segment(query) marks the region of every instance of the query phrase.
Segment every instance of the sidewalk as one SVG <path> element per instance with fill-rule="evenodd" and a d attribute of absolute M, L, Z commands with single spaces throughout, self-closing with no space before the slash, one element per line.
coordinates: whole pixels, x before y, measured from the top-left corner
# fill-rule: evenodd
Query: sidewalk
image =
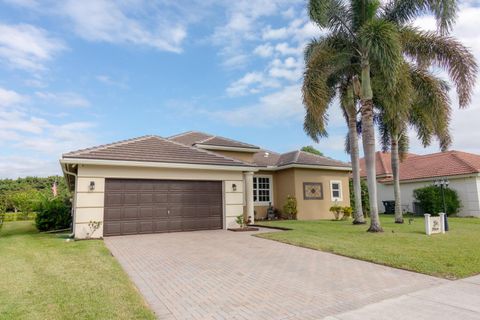
<path fill-rule="evenodd" d="M 384 300 L 358 309 L 333 316 L 324 318 L 330 320 L 387 319 L 391 320 L 400 319 L 414 319 L 419 320 L 436 319 L 434 320 L 445 319 L 452 320 L 457 319 L 461 320 L 480 319 L 480 275 L 443 284 L 427 289 L 405 294 L 396 298 Z"/>

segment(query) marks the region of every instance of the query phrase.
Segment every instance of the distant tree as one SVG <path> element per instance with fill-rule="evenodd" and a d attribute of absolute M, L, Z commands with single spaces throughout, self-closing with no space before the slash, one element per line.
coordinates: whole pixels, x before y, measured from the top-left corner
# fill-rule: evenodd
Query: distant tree
<path fill-rule="evenodd" d="M 305 146 L 301 148 L 301 151 L 307 152 L 313 154 L 323 156 L 323 153 L 312 146 Z"/>
<path fill-rule="evenodd" d="M 19 191 L 12 191 L 6 195 L 8 203 L 13 207 L 15 212 L 20 212 L 26 216 L 31 213 L 35 210 L 38 203 L 40 193 L 34 189 L 26 189 Z"/>

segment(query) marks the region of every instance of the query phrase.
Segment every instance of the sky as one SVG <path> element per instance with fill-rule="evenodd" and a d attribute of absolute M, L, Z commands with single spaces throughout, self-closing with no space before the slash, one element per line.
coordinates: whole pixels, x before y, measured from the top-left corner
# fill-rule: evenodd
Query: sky
<path fill-rule="evenodd" d="M 304 111 L 301 99 L 301 87 L 303 68 L 303 49 L 306 43 L 324 32 L 308 21 L 304 0 L 240 0 L 236 1 L 200 0 L 116 0 L 62 0 L 0 0 L 0 178 L 62 174 L 58 161 L 64 152 L 149 134 L 166 137 L 189 130 L 202 131 L 246 142 L 279 152 L 291 151 L 306 145 L 313 145 L 332 158 L 348 161 L 349 157 L 344 151 L 344 141 L 347 128 L 336 102 L 329 109 L 328 137 L 316 144 L 302 132 Z M 472 104 L 465 110 L 458 110 L 457 97 L 452 93 L 454 111 L 451 129 L 454 139 L 452 149 L 480 153 L 480 85 L 476 85 Z M 462 4 L 453 34 L 469 47 L 480 62 L 480 34 L 477 26 L 480 15 L 480 0 L 465 0 Z M 436 144 L 424 150 L 411 131 L 411 151 L 417 153 L 438 152 Z M 415 25 L 425 29 L 435 29 L 435 22 L 427 16 L 415 21 Z"/>

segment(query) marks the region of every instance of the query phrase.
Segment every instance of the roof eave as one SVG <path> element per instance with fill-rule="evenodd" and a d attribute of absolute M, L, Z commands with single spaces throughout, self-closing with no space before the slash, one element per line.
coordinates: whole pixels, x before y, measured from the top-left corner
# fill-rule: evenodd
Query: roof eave
<path fill-rule="evenodd" d="M 156 162 L 140 161 L 116 160 L 95 159 L 75 158 L 63 158 L 59 160 L 61 164 L 76 164 L 99 165 L 125 166 L 132 167 L 143 167 L 160 168 L 183 169 L 196 169 L 211 170 L 234 171 L 251 171 L 255 172 L 258 171 L 258 168 L 254 166 L 228 165 L 193 164 L 185 163 Z"/>
<path fill-rule="evenodd" d="M 351 172 L 353 168 L 349 167 L 331 166 L 319 165 L 315 165 L 295 164 L 286 164 L 288 165 L 276 166 L 258 167 L 262 170 L 271 171 L 285 170 L 283 169 L 296 168 L 313 169 L 322 170 L 343 171 Z"/>

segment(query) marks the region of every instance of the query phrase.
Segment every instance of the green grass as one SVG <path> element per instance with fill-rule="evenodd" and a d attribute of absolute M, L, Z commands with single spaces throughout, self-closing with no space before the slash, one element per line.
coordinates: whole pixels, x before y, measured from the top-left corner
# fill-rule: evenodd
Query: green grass
<path fill-rule="evenodd" d="M 291 231 L 261 234 L 257 235 L 260 237 L 295 245 L 324 251 L 399 268 L 450 279 L 462 278 L 480 273 L 480 219 L 470 218 L 449 218 L 450 231 L 443 235 L 439 234 L 430 236 L 424 235 L 424 218 L 416 218 L 412 224 L 408 224 L 408 218 L 404 225 L 395 224 L 392 216 L 382 215 L 381 222 L 385 232 L 374 234 L 366 232 L 367 225 L 352 225 L 350 221 L 273 221 L 260 223 L 265 225 L 291 228 Z"/>
<path fill-rule="evenodd" d="M 38 233 L 31 221 L 6 222 L 0 232 L 0 319 L 154 319 L 155 317 L 118 263 L 111 255 L 101 240 L 66 242 L 65 236 L 59 235 Z"/>

